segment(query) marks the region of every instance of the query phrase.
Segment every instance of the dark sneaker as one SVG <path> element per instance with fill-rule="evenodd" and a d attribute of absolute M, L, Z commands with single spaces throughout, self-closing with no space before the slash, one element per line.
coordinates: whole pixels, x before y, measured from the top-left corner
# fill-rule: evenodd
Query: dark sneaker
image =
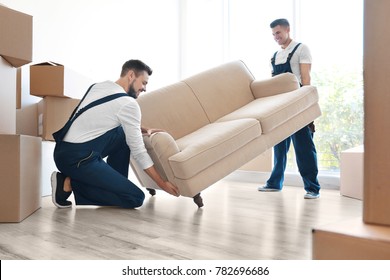
<path fill-rule="evenodd" d="M 321 196 L 319 195 L 321 194 L 312 192 L 308 192 L 304 195 L 304 199 L 317 199 Z"/>
<path fill-rule="evenodd" d="M 282 190 L 274 188 L 273 188 L 266 186 L 260 186 L 262 187 L 258 187 L 258 191 L 265 192 L 278 192 Z"/>
<path fill-rule="evenodd" d="M 59 208 L 68 208 L 72 206 L 72 202 L 68 201 L 67 200 L 71 194 L 73 192 L 65 192 L 63 189 L 64 182 L 65 178 L 64 175 L 59 172 L 53 172 L 51 176 L 52 196 L 52 200 L 55 206 Z"/>

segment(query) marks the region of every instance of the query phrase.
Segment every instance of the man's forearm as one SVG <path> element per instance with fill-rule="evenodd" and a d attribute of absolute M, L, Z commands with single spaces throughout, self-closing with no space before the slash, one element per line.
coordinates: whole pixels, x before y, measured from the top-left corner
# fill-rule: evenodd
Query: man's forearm
<path fill-rule="evenodd" d="M 165 185 L 165 183 L 164 181 L 154 166 L 152 166 L 144 170 L 151 179 L 162 189 L 164 189 Z"/>

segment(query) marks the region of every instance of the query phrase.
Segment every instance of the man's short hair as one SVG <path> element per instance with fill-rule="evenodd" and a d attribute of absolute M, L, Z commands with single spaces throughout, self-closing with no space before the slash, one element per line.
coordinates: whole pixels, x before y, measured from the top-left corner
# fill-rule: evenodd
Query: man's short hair
<path fill-rule="evenodd" d="M 277 19 L 272 22 L 271 21 L 270 27 L 273 28 L 279 25 L 282 26 L 287 27 L 291 26 L 290 25 L 287 19 L 281 18 L 282 19 Z"/>
<path fill-rule="evenodd" d="M 141 74 L 139 73 L 145 71 L 149 74 L 147 75 L 152 75 L 152 71 L 153 72 L 151 68 L 143 62 L 139 60 L 128 60 L 123 64 L 120 77 L 124 77 L 128 72 L 128 71 L 133 70 L 137 75 Z"/>

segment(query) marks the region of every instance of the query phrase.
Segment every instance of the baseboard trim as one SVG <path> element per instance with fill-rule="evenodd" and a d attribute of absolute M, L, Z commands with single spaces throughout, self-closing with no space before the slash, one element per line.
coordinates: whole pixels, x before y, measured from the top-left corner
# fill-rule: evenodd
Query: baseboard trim
<path fill-rule="evenodd" d="M 264 184 L 268 179 L 270 175 L 270 172 L 247 171 L 245 170 L 237 170 L 224 178 L 227 180 L 252 183 L 257 183 L 260 185 Z M 324 173 L 319 172 L 318 179 L 322 189 L 331 189 L 340 190 L 340 178 L 338 173 L 334 174 Z M 303 183 L 301 178 L 298 173 L 286 172 L 285 175 L 285 180 L 284 184 L 290 186 L 303 187 Z"/>

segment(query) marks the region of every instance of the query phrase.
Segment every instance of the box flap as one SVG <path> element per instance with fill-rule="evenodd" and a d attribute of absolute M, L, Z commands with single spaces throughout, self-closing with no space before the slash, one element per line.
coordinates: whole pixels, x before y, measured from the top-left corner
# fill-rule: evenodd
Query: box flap
<path fill-rule="evenodd" d="M 32 67 L 37 66 L 62 66 L 64 65 L 55 62 L 49 61 L 45 61 L 47 62 L 43 62 L 31 65 Z"/>

